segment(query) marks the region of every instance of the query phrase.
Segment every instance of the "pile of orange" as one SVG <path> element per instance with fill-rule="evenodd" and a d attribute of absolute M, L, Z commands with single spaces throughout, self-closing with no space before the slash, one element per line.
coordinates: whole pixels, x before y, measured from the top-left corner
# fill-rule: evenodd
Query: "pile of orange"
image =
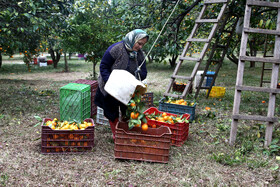
<path fill-rule="evenodd" d="M 186 122 L 187 123 L 189 122 L 185 117 L 181 116 L 174 115 L 168 114 L 165 112 L 162 113 L 154 114 L 155 113 L 151 114 L 146 114 L 147 118 L 151 120 L 155 120 L 155 121 L 167 123 L 172 124 L 179 122 L 180 123 Z"/>
<path fill-rule="evenodd" d="M 72 122 L 64 121 L 60 121 L 56 118 L 55 117 L 52 121 L 48 121 L 43 125 L 49 126 L 51 129 L 56 130 L 83 130 L 87 128 L 88 126 L 92 126 L 94 125 L 90 122 L 83 121 L 82 123 Z"/>
<path fill-rule="evenodd" d="M 165 102 L 168 103 L 181 105 L 192 106 L 196 103 L 192 102 L 189 102 L 183 99 L 169 99 Z"/>
<path fill-rule="evenodd" d="M 144 107 L 144 103 L 141 102 L 141 95 L 136 91 L 132 96 L 132 97 L 127 106 L 126 116 L 128 119 L 128 124 L 129 128 L 136 127 L 140 127 L 141 125 L 142 131 L 147 131 L 148 129 L 148 125 L 145 123 L 147 122 L 145 116 L 142 111 L 143 111 Z"/>

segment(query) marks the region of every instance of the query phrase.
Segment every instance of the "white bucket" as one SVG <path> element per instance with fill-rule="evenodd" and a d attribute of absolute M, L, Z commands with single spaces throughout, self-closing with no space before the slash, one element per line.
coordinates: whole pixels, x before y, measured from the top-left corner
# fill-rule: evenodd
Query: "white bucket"
<path fill-rule="evenodd" d="M 204 71 L 197 71 L 194 81 L 194 88 L 195 90 L 198 86 L 200 82 L 202 76 L 200 75 L 202 75 Z M 205 76 L 204 81 L 202 85 L 203 87 L 205 84 L 206 78 Z"/>
<path fill-rule="evenodd" d="M 124 70 L 113 70 L 107 82 L 106 83 L 104 88 L 106 92 L 107 92 L 116 99 L 123 103 L 123 104 L 127 105 L 128 103 L 132 97 L 133 93 L 137 90 L 138 90 L 140 94 L 144 94 L 146 91 L 146 87 L 142 82 L 138 80 L 130 73 Z"/>

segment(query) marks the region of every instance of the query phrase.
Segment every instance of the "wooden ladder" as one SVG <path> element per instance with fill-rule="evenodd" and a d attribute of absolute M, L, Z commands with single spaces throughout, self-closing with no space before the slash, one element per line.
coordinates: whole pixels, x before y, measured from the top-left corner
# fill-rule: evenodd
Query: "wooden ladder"
<path fill-rule="evenodd" d="M 227 4 L 229 0 L 205 0 L 201 11 L 197 19 L 190 35 L 188 38 L 185 46 L 173 73 L 173 75 L 172 75 L 166 91 L 163 95 L 166 96 L 170 96 L 176 98 L 185 98 L 187 94 L 189 94 L 191 90 L 191 86 L 198 69 L 209 47 L 211 41 L 217 29 L 219 23 L 222 17 L 227 6 Z M 178 75 L 178 72 L 181 66 L 184 61 L 195 62 L 194 68 L 191 75 L 189 77 L 183 76 Z M 182 79 L 188 81 L 188 82 L 184 90 L 181 95 L 176 95 L 178 94 L 171 93 L 171 89 L 173 85 L 173 84 L 176 79 Z M 208 23 L 213 24 L 212 28 L 208 36 L 208 38 L 195 38 L 195 37 L 200 26 L 205 23 Z M 198 58 L 189 57 L 188 58 L 187 53 L 191 48 L 193 42 L 198 42 L 203 44 L 204 42 L 203 48 Z M 210 19 L 204 18 L 205 14 L 212 10 L 208 10 L 207 7 L 211 6 L 214 4 L 221 4 L 222 2 L 222 5 L 219 12 L 217 17 L 214 19 Z"/>
<path fill-rule="evenodd" d="M 212 49 L 209 55 L 209 57 L 207 61 L 202 75 L 199 83 L 196 89 L 195 98 L 197 98 L 201 89 L 208 89 L 207 95 L 206 97 L 208 98 L 217 76 L 221 67 L 229 46 L 236 27 L 238 21 L 238 17 L 232 15 L 229 9 L 225 14 L 225 17 L 219 29 L 219 31 L 216 35 L 215 42 L 211 48 Z M 210 85 L 206 85 L 206 83 L 203 87 L 203 83 L 205 79 L 205 77 L 213 77 L 211 78 L 210 79 Z M 208 71 L 211 66 L 212 64 L 214 67 L 214 74 L 207 74 Z"/>
<path fill-rule="evenodd" d="M 275 108 L 276 94 L 280 93 L 280 89 L 276 89 L 277 83 L 279 70 L 280 54 L 280 47 L 279 49 L 280 41 L 280 2 L 272 2 L 253 0 L 247 0 L 244 19 L 244 25 L 242 35 L 240 50 L 240 55 L 238 64 L 238 68 L 236 82 L 233 111 L 230 136 L 230 145 L 233 145 L 236 139 L 238 120 L 250 120 L 263 121 L 267 123 L 266 128 L 265 141 L 264 146 L 267 147 L 269 146 L 272 140 L 273 124 L 279 120 L 274 116 Z M 269 88 L 262 87 L 244 86 L 243 83 L 243 78 L 245 63 L 245 61 L 252 61 L 264 63 L 268 63 L 272 64 L 271 82 Z M 239 114 L 240 105 L 241 99 L 241 91 L 261 92 L 265 93 L 269 93 L 268 111 L 266 116 L 258 115 L 245 115 Z M 273 57 L 256 57 L 246 56 L 246 50 L 248 39 L 248 34 L 254 34 L 252 33 L 262 34 L 266 34 L 275 35 L 275 40 L 274 53 Z M 272 8 L 277 9 L 278 13 L 277 17 L 276 30 L 261 29 L 255 28 L 250 27 L 250 20 L 251 16 L 252 6 L 256 6 Z"/>

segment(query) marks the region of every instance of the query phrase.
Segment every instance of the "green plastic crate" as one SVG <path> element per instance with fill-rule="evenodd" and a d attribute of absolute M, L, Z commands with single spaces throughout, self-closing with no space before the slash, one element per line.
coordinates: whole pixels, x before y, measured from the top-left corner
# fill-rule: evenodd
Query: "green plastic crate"
<path fill-rule="evenodd" d="M 91 112 L 91 98 L 90 85 L 74 83 L 70 83 L 60 88 L 60 119 L 66 121 L 64 120 L 72 121 L 70 120 L 82 121 L 83 119 L 90 118 Z"/>

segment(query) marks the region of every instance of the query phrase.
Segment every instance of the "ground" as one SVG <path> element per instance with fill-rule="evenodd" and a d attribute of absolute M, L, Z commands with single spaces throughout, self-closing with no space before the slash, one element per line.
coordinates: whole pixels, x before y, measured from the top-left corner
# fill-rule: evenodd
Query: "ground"
<path fill-rule="evenodd" d="M 239 140 L 236 146 L 229 146 L 228 141 L 230 129 L 232 108 L 232 100 L 234 89 L 234 81 L 229 81 L 231 85 L 227 86 L 228 95 L 221 99 L 200 99 L 196 111 L 196 120 L 190 124 L 190 133 L 187 141 L 181 147 L 171 146 L 168 164 L 115 160 L 114 155 L 114 144 L 109 126 L 96 124 L 95 131 L 95 145 L 92 151 L 82 154 L 60 155 L 47 155 L 41 154 L 41 125 L 34 127 L 38 122 L 33 116 L 53 118 L 59 116 L 59 88 L 64 85 L 75 80 L 86 78 L 90 75 L 82 71 L 73 71 L 69 73 L 64 73 L 60 70 L 52 72 L 46 72 L 18 73 L 11 70 L 10 73 L 1 73 L 0 85 L 0 186 L 271 186 L 280 184 L 279 163 L 273 154 L 269 156 L 263 154 L 262 145 L 255 145 L 260 142 L 256 135 L 256 130 L 250 126 L 252 122 L 242 122 L 238 134 Z M 150 90 L 154 92 L 157 101 L 160 97 L 160 90 L 166 87 L 167 76 L 162 75 L 165 71 L 170 73 L 171 70 L 157 68 L 151 71 L 148 84 Z M 205 106 L 209 106 L 215 115 L 212 119 L 209 111 L 205 111 Z M 260 129 L 261 137 L 263 137 L 264 129 Z"/>

